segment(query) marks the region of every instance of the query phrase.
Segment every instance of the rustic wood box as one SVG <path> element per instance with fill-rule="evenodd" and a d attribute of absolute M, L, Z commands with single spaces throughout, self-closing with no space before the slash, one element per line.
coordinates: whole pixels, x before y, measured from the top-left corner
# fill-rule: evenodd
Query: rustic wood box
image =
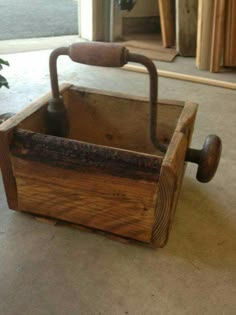
<path fill-rule="evenodd" d="M 199 164 L 197 175 L 198 181 L 207 182 L 212 178 L 217 168 L 221 149 L 221 140 L 215 135 L 208 136 L 201 151 L 189 148 L 197 108 L 197 104 L 162 100 L 157 100 L 157 73 L 155 65 L 147 57 L 130 53 L 124 46 L 102 43 L 77 43 L 67 47 L 61 47 L 53 51 L 50 56 L 50 71 L 52 94 L 48 94 L 5 122 L 0 127 L 0 163 L 8 204 L 11 209 L 17 210 L 66 221 L 148 244 L 157 247 L 163 247 L 167 241 L 177 203 L 185 168 L 185 160 Z M 66 55 L 76 62 L 99 66 L 114 67 L 121 67 L 130 61 L 143 64 L 149 70 L 150 82 L 150 92 L 149 99 L 132 97 L 125 95 L 99 91 L 68 85 L 58 86 L 56 61 L 59 55 Z"/>
<path fill-rule="evenodd" d="M 174 214 L 184 172 L 186 151 L 190 141 L 197 108 L 196 104 L 159 100 L 158 135 L 159 142 L 168 144 L 168 152 L 164 154 L 155 149 L 150 141 L 147 127 L 149 118 L 148 107 L 148 100 L 119 94 L 100 92 L 69 85 L 64 85 L 61 90 L 69 116 L 70 132 L 68 139 L 46 135 L 45 117 L 49 95 L 42 98 L 8 120 L 0 126 L 1 162 L 2 172 L 9 208 L 19 211 L 23 211 L 58 219 L 112 233 L 127 238 L 136 240 L 157 246 L 162 246 L 166 243 Z"/>

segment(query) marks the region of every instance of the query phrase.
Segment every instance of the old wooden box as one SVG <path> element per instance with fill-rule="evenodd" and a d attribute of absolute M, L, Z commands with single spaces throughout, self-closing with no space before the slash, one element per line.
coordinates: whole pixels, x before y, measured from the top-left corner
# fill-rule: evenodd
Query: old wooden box
<path fill-rule="evenodd" d="M 190 142 L 197 109 L 197 104 L 162 100 L 158 101 L 157 141 L 168 146 L 166 154 L 154 147 L 150 139 L 148 127 L 149 121 L 149 100 L 145 99 L 87 89 L 67 84 L 60 87 L 60 92 L 64 100 L 70 126 L 67 137 L 60 137 L 47 134 L 47 109 L 50 96 L 49 94 L 30 105 L 24 110 L 3 123 L 0 127 L 1 168 L 9 207 L 13 209 L 62 220 L 149 244 L 155 247 L 163 247 L 167 241 L 179 194 L 184 173 L 186 155 Z"/>

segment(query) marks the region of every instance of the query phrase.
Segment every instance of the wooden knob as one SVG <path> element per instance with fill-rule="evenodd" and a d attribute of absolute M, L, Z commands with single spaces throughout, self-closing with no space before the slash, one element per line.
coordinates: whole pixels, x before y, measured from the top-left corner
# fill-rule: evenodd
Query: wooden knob
<path fill-rule="evenodd" d="M 124 46 L 117 44 L 112 43 L 94 42 L 82 42 L 72 44 L 69 48 L 69 55 L 72 60 L 79 63 L 90 65 L 106 67 L 123 67 L 128 61 L 128 50 Z"/>
<path fill-rule="evenodd" d="M 214 176 L 218 167 L 221 155 L 222 147 L 221 139 L 218 136 L 214 135 L 210 135 L 206 137 L 202 150 L 198 150 L 189 148 L 187 151 L 186 157 L 186 161 L 192 162 L 198 164 L 198 168 L 196 177 L 200 182 L 205 183 L 210 181 Z"/>

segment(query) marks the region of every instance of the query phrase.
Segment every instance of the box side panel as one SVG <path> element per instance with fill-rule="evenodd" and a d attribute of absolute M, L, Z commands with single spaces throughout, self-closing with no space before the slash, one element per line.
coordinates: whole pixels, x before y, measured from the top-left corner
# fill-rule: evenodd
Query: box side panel
<path fill-rule="evenodd" d="M 12 165 L 10 157 L 10 148 L 9 150 L 12 135 L 12 131 L 0 131 L 0 166 L 3 179 L 4 186 L 8 204 L 9 208 L 17 210 L 18 205 L 17 198 L 17 188 L 15 178 L 13 172 Z"/>
<path fill-rule="evenodd" d="M 153 228 L 152 245 L 158 247 L 163 247 L 167 242 L 179 196 L 181 188 L 186 165 L 185 161 L 186 151 L 190 144 L 197 110 L 197 104 L 187 103 L 180 117 L 174 134 L 162 164 L 158 186 L 158 191 L 156 213 L 155 217 L 156 217 L 155 223 Z"/>
<path fill-rule="evenodd" d="M 9 208 L 16 210 L 18 206 L 17 195 L 17 188 L 15 178 L 13 173 L 11 161 L 10 156 L 10 149 L 12 138 L 13 133 L 15 128 L 22 126 L 27 129 L 36 131 L 41 132 L 45 129 L 44 126 L 44 112 L 50 96 L 49 93 L 44 96 L 38 100 L 32 103 L 20 112 L 14 115 L 10 118 L 0 125 L 0 166 L 2 174 L 4 185 L 6 195 Z M 62 91 L 69 87 L 69 85 L 64 85 L 60 87 Z"/>
<path fill-rule="evenodd" d="M 174 141 L 177 146 L 178 150 L 176 151 L 178 159 L 176 171 L 176 173 L 173 169 L 172 165 L 166 164 L 162 166 L 158 186 L 158 193 L 156 211 L 156 218 L 155 223 L 153 228 L 153 232 L 152 241 L 154 246 L 159 247 L 163 247 L 167 241 L 172 219 L 174 214 L 181 186 L 184 170 L 185 164 L 184 159 L 187 146 L 187 141 L 183 134 L 178 133 L 174 135 L 172 141 Z"/>

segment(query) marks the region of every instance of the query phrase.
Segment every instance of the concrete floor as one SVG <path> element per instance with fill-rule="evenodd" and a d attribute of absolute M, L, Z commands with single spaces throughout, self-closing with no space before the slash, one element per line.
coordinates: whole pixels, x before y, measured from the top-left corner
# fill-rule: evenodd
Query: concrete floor
<path fill-rule="evenodd" d="M 78 7 L 77 0 L 59 0 L 61 1 L 53 0 L 48 1 L 46 0 L 36 0 L 32 1 L 26 0 L 17 0 L 19 1 L 11 0 L 0 0 L 1 16 L 0 41 L 1 40 L 31 38 L 51 36 L 56 36 L 78 34 Z"/>
<path fill-rule="evenodd" d="M 192 146 L 200 149 L 206 135 L 215 133 L 221 136 L 223 143 L 223 151 L 220 167 L 214 179 L 208 184 L 200 184 L 195 180 L 196 167 L 189 163 L 186 173 L 174 223 L 167 246 L 163 249 L 153 250 L 135 245 L 127 245 L 116 242 L 99 235 L 87 233 L 67 226 L 51 226 L 40 223 L 28 215 L 10 211 L 7 206 L 2 184 L 0 188 L 0 314 L 9 315 L 65 315 L 132 314 L 136 315 L 177 314 L 219 314 L 232 315 L 236 314 L 236 176 L 235 116 L 236 110 L 236 91 L 167 79 L 159 78 L 159 94 L 161 98 L 189 100 L 199 103 L 199 109 Z M 12 89 L 0 89 L 0 113 L 8 111 L 18 111 L 49 90 L 48 57 L 50 51 L 45 51 L 7 55 L 1 57 L 8 59 L 12 66 L 3 73 L 8 79 Z M 147 94 L 147 75 L 111 69 L 93 68 L 72 63 L 65 57 L 61 57 L 59 63 L 60 80 L 73 82 L 78 85 L 142 95 Z M 172 64 L 157 63 L 159 68 L 177 71 L 194 72 L 194 60 L 177 58 Z M 235 82 L 235 73 L 214 75 L 214 77 Z M 198 75 L 210 76 L 207 72 L 197 72 Z"/>

